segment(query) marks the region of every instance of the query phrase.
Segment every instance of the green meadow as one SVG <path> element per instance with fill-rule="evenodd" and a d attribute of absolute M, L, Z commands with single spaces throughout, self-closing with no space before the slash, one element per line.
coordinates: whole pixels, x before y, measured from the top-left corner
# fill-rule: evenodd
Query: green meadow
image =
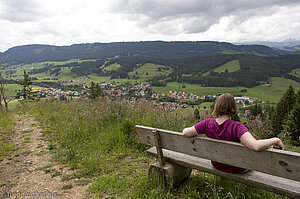
<path fill-rule="evenodd" d="M 121 66 L 121 65 L 117 63 L 113 63 L 115 64 L 112 64 L 106 67 L 101 67 L 104 72 L 105 70 L 108 71 L 118 70 Z"/>
<path fill-rule="evenodd" d="M 222 93 L 226 92 L 234 94 L 240 94 L 240 90 L 244 88 L 245 87 L 201 87 L 201 85 L 199 84 L 177 83 L 179 82 L 169 82 L 166 87 L 152 87 L 152 90 L 159 93 L 166 93 L 170 91 L 175 91 L 190 92 L 201 96 L 204 95 L 217 95 L 218 93 Z M 186 87 L 184 88 L 183 89 L 183 84 Z"/>
<path fill-rule="evenodd" d="M 300 88 L 300 83 L 297 82 L 289 79 L 286 79 L 278 77 L 271 77 L 270 79 L 271 87 L 267 87 L 262 85 L 260 86 L 258 86 L 248 89 L 248 91 L 246 95 L 265 101 L 265 102 L 268 101 L 272 103 L 277 103 L 280 99 L 282 95 L 286 90 L 289 86 L 289 85 L 293 85 L 293 88 L 294 86 L 296 93 Z"/>
<path fill-rule="evenodd" d="M 294 75 L 299 78 L 300 78 L 300 68 L 294 70 L 289 74 Z"/>
<path fill-rule="evenodd" d="M 22 91 L 22 86 L 21 86 L 17 84 L 7 84 L 7 96 L 15 96 L 17 92 L 18 93 L 21 89 Z M 42 88 L 37 86 L 36 86 L 32 86 L 32 90 Z"/>
<path fill-rule="evenodd" d="M 166 87 L 152 87 L 152 91 L 159 93 L 166 93 L 170 91 L 177 91 L 190 92 L 201 96 L 204 95 L 216 95 L 220 93 L 230 93 L 233 95 L 244 95 L 267 102 L 273 103 L 277 103 L 282 95 L 286 90 L 291 83 L 297 92 L 300 87 L 300 83 L 296 82 L 292 80 L 276 77 L 270 78 L 271 87 L 267 87 L 263 85 L 258 86 L 250 88 L 246 88 L 248 92 L 239 92 L 246 87 L 203 87 L 199 84 L 192 84 L 173 82 L 169 82 Z M 181 88 L 184 84 L 185 88 Z"/>
<path fill-rule="evenodd" d="M 139 67 L 133 71 L 129 73 L 130 78 L 134 77 L 132 76 L 134 75 L 138 77 L 139 79 L 144 80 L 150 79 L 156 76 L 163 75 L 169 75 L 172 71 L 172 69 L 168 67 L 162 65 L 158 65 L 150 63 L 147 63 Z"/>
<path fill-rule="evenodd" d="M 225 64 L 218 67 L 212 70 L 212 71 L 220 73 L 223 72 L 225 72 L 226 68 L 230 74 L 230 72 L 234 72 L 240 70 L 240 67 L 239 60 L 234 60 L 230 61 L 226 63 Z M 210 71 L 205 73 L 204 72 L 203 76 L 207 76 L 208 75 Z"/>

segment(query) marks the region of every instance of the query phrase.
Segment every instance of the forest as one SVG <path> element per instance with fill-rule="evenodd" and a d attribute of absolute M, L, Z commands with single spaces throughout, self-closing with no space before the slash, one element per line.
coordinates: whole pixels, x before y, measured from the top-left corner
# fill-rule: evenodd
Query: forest
<path fill-rule="evenodd" d="M 162 80 L 165 82 L 171 81 L 184 82 L 194 84 L 201 84 L 202 86 L 215 87 L 233 87 L 237 86 L 252 87 L 259 85 L 262 82 L 267 82 L 270 77 L 282 77 L 300 82 L 300 79 L 294 75 L 289 73 L 294 69 L 300 68 L 300 55 L 291 55 L 269 56 L 267 57 L 251 55 L 212 55 L 208 56 L 189 57 L 179 58 L 164 58 L 140 56 L 126 56 L 113 59 L 106 61 L 104 67 L 116 63 L 122 66 L 118 70 L 104 71 L 99 67 L 105 62 L 103 60 L 97 61 L 89 61 L 80 63 L 74 62 L 65 65 L 55 66 L 49 66 L 49 68 L 34 69 L 31 73 L 38 73 L 52 69 L 52 72 L 58 73 L 61 67 L 72 67 L 71 72 L 74 72 L 77 76 L 82 76 L 93 73 L 97 74 L 99 76 L 109 76 L 112 78 L 129 78 L 128 73 L 142 65 L 148 63 L 152 63 L 158 65 L 163 65 L 172 68 L 173 72 L 168 75 L 158 76 L 151 80 L 157 81 Z M 240 70 L 228 73 L 228 71 L 220 72 L 213 72 L 212 70 L 232 60 L 238 60 L 240 65 Z M 205 73 L 211 71 L 208 76 L 202 75 Z"/>
<path fill-rule="evenodd" d="M 210 41 L 184 42 L 175 42 L 153 41 L 147 41 L 143 42 L 126 42 L 104 43 L 76 44 L 69 46 L 34 45 L 28 45 L 13 47 L 2 53 L 0 53 L 0 59 L 9 65 L 16 64 L 24 64 L 47 61 L 63 61 L 73 59 L 79 59 L 83 60 L 90 59 L 99 59 L 112 58 L 116 56 L 141 56 L 165 58 L 190 57 L 194 57 L 204 55 L 211 55 L 228 53 L 233 54 L 252 54 L 269 56 L 270 55 L 276 55 L 278 54 L 269 47 L 261 45 L 235 45 L 230 43 Z"/>

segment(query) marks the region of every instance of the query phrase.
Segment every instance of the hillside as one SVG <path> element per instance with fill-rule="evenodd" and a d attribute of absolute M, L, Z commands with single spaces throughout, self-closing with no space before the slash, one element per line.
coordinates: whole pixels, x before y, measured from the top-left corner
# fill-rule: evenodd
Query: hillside
<path fill-rule="evenodd" d="M 91 81 L 102 82 L 109 80 L 128 81 L 151 81 L 153 86 L 166 86 L 167 82 L 172 82 L 201 85 L 203 87 L 245 87 L 250 88 L 269 82 L 271 77 L 281 77 L 299 82 L 300 80 L 296 71 L 300 68 L 300 55 L 292 54 L 277 55 L 271 48 L 261 45 L 234 45 L 229 43 L 219 42 L 170 42 L 157 41 L 153 42 L 129 42 L 111 43 L 77 44 L 69 46 L 32 45 L 20 46 L 12 48 L 1 54 L 6 67 L 13 73 L 13 78 L 18 78 L 22 75 L 23 70 L 27 70 L 34 79 L 36 86 L 54 86 L 53 83 L 45 83 L 45 80 L 66 80 L 75 79 L 85 83 L 90 83 Z"/>
<path fill-rule="evenodd" d="M 76 44 L 69 46 L 36 45 L 27 45 L 14 47 L 4 52 L 1 56 L 5 63 L 9 65 L 16 64 L 21 64 L 48 61 L 63 61 L 71 59 L 100 59 L 111 58 L 117 56 L 124 56 L 135 55 L 153 57 L 168 58 L 189 57 L 193 57 L 203 55 L 230 54 L 242 54 L 265 55 L 275 55 L 276 53 L 269 47 L 261 45 L 235 45 L 230 43 L 206 41 L 192 42 L 174 42 L 152 41 L 147 42 L 128 42 L 106 43 Z"/>

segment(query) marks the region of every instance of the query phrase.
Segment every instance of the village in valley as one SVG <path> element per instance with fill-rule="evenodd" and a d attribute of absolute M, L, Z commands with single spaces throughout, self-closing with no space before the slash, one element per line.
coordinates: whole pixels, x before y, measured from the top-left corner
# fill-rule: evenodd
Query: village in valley
<path fill-rule="evenodd" d="M 189 106 L 199 105 L 203 102 L 212 102 L 218 95 L 204 95 L 200 96 L 196 94 L 190 92 L 176 91 L 170 91 L 166 93 L 156 93 L 152 91 L 150 82 L 128 82 L 118 85 L 115 83 L 100 83 L 104 95 L 108 96 L 112 98 L 119 98 L 126 99 L 127 102 L 133 105 L 143 102 L 151 102 L 155 104 L 159 109 L 173 111 L 179 108 L 186 108 Z M 53 88 L 55 87 L 35 89 L 31 91 L 33 99 L 39 99 L 43 98 L 57 100 L 63 100 L 63 101 L 79 99 L 87 99 L 89 94 L 89 85 L 82 83 L 78 80 L 66 80 L 57 82 L 61 85 L 61 88 Z M 245 106 L 254 102 L 253 100 L 246 96 L 235 96 L 234 98 L 236 102 L 244 105 Z M 75 89 L 70 90 L 64 89 L 66 85 L 75 84 L 79 85 L 79 89 L 73 90 Z"/>

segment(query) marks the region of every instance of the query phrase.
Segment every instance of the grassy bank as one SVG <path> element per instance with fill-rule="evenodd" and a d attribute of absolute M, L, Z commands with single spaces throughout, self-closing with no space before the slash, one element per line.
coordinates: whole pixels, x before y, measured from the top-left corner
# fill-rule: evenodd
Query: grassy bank
<path fill-rule="evenodd" d="M 0 161 L 2 161 L 4 156 L 10 155 L 13 150 L 14 146 L 11 140 L 15 121 L 14 120 L 13 114 L 9 112 L 4 112 L 0 111 Z"/>
<path fill-rule="evenodd" d="M 184 126 L 190 126 L 196 122 L 193 117 L 193 112 L 167 112 L 155 111 L 152 105 L 147 103 L 131 106 L 121 101 L 112 101 L 106 98 L 95 101 L 49 102 L 43 101 L 25 105 L 18 110 L 22 112 L 28 112 L 34 115 L 40 121 L 43 126 L 43 132 L 46 137 L 51 143 L 49 149 L 56 160 L 79 170 L 75 175 L 61 177 L 65 180 L 73 178 L 93 178 L 89 190 L 94 197 L 129 198 L 282 198 L 281 196 L 254 188 L 250 187 L 225 179 L 208 174 L 200 173 L 192 175 L 189 181 L 179 188 L 170 190 L 153 185 L 148 180 L 148 166 L 151 159 L 146 155 L 145 151 L 146 147 L 138 143 L 135 130 L 136 124 L 178 131 L 182 130 Z M 207 115 L 201 115 L 202 119 Z"/>

